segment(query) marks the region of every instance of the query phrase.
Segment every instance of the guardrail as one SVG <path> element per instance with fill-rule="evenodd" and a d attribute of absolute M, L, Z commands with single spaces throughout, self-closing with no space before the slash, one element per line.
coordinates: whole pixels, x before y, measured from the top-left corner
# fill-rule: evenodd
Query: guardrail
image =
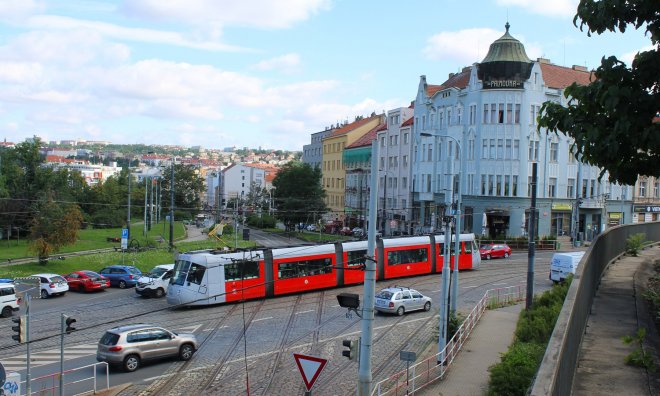
<path fill-rule="evenodd" d="M 600 284 L 601 277 L 609 264 L 623 255 L 626 249 L 626 239 L 633 234 L 644 233 L 646 240 L 655 242 L 660 241 L 660 222 L 654 222 L 620 226 L 611 228 L 600 234 L 587 250 L 579 265 L 566 297 L 541 364 L 534 381 L 530 395 L 534 396 L 557 395 L 570 395 L 581 345 L 595 294 Z"/>
<path fill-rule="evenodd" d="M 65 379 L 73 373 L 82 371 L 86 369 L 91 369 L 92 373 L 90 377 L 85 377 L 63 383 L 63 390 L 62 394 L 69 395 L 78 395 L 95 394 L 101 390 L 105 390 L 109 389 L 109 365 L 105 362 L 96 363 L 67 370 L 66 369 L 63 373 Z M 30 379 L 31 394 L 37 394 L 41 396 L 60 395 L 59 386 L 60 372 L 54 373 Z M 105 387 L 99 380 L 98 376 L 99 366 L 105 373 Z M 82 384 L 84 390 L 87 382 L 87 390 L 80 391 L 70 390 L 73 386 Z M 21 381 L 21 392 L 26 391 L 26 381 Z M 31 396 L 25 393 L 21 393 L 21 395 Z M 69 386 L 69 391 L 66 390 Z"/>
<path fill-rule="evenodd" d="M 465 319 L 454 335 L 448 342 L 444 350 L 412 366 L 408 369 L 397 372 L 388 378 L 377 383 L 372 391 L 372 395 L 384 396 L 391 395 L 404 395 L 418 391 L 439 379 L 443 378 L 460 352 L 472 333 L 474 328 L 486 310 L 524 301 L 526 297 L 526 285 L 520 285 L 505 288 L 491 289 L 487 291 Z"/>

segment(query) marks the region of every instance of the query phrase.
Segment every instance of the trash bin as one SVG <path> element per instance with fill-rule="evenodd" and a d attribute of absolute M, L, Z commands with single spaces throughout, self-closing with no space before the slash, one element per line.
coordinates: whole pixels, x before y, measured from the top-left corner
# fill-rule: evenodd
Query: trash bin
<path fill-rule="evenodd" d="M 556 250 L 560 250 L 561 248 L 561 244 L 558 240 L 556 243 Z"/>
<path fill-rule="evenodd" d="M 246 228 L 244 228 L 243 231 L 243 240 L 244 240 L 248 241 L 250 236 L 250 229 Z"/>

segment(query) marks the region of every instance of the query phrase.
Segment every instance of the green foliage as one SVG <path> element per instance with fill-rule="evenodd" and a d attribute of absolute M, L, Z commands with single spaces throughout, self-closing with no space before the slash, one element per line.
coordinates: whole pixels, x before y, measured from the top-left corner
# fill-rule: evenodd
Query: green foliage
<path fill-rule="evenodd" d="M 501 362 L 490 367 L 490 378 L 488 395 L 497 396 L 521 396 L 526 395 L 527 390 L 530 386 L 545 352 L 545 346 L 541 344 L 531 343 L 514 343 L 506 353 L 502 355 Z"/>
<path fill-rule="evenodd" d="M 276 220 L 275 217 L 263 214 L 261 216 L 253 213 L 254 214 L 249 215 L 247 221 L 248 225 L 252 227 L 259 228 L 274 228 L 276 224 Z"/>
<path fill-rule="evenodd" d="M 619 0 L 581 0 L 573 23 L 582 30 L 586 27 L 588 34 L 595 33 L 600 34 L 606 31 L 624 32 L 629 25 L 638 28 L 645 27 L 652 44 L 649 50 L 639 52 L 629 67 L 614 56 L 603 57 L 600 65 L 592 76 L 590 84 L 581 86 L 574 84 L 566 88 L 564 94 L 569 100 L 566 108 L 559 103 L 547 102 L 543 104 L 538 129 L 546 128 L 550 132 L 561 132 L 574 139 L 574 147 L 582 161 L 602 168 L 601 176 L 608 172 L 610 181 L 634 186 L 639 175 L 660 177 L 660 123 L 652 122 L 660 107 L 660 86 L 657 81 L 660 68 L 660 21 L 657 0 L 640 0 L 623 2 Z"/>
<path fill-rule="evenodd" d="M 623 359 L 627 365 L 638 367 L 642 367 L 654 373 L 656 368 L 653 359 L 653 353 L 643 347 L 643 343 L 646 336 L 646 328 L 639 328 L 635 336 L 626 336 L 622 337 L 623 343 L 627 345 L 634 344 L 637 348 Z"/>
<path fill-rule="evenodd" d="M 298 162 L 290 162 L 282 167 L 273 181 L 275 205 L 278 217 L 285 225 L 287 229 L 293 229 L 293 225 L 299 223 L 308 223 L 311 214 L 316 213 L 320 214 L 326 211 L 326 207 L 324 202 L 325 192 L 321 185 L 321 170 L 317 167 L 312 168 L 310 165 Z"/>
<path fill-rule="evenodd" d="M 638 233 L 629 236 L 626 240 L 626 253 L 632 256 L 637 256 L 639 252 L 642 248 L 644 244 L 646 237 L 645 233 Z"/>

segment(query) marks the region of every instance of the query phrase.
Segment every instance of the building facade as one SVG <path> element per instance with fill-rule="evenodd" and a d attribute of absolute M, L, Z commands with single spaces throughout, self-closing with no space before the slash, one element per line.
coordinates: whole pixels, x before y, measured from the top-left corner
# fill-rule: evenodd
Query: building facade
<path fill-rule="evenodd" d="M 323 131 L 311 134 L 311 140 L 310 144 L 303 146 L 302 162 L 309 165 L 313 167 L 320 167 L 322 163 L 323 157 L 323 139 L 330 134 L 335 130 L 334 125 L 333 127 L 327 128 Z"/>
<path fill-rule="evenodd" d="M 537 130 L 537 119 L 542 104 L 546 101 L 567 104 L 562 92 L 570 83 L 588 84 L 592 74 L 579 65 L 571 68 L 555 65 L 542 58 L 532 62 L 527 56 L 523 45 L 510 35 L 508 22 L 505 34 L 491 45 L 489 52 L 482 62 L 465 68 L 459 73 L 453 74 L 441 85 L 428 84 L 425 76 L 421 76 L 414 106 L 413 177 L 415 221 L 428 230 L 438 229 L 441 215 L 449 214 L 461 195 L 462 230 L 494 238 L 526 235 L 533 185 L 532 170 L 535 163 L 537 168 L 538 235 L 561 235 L 574 233 L 577 238 L 590 240 L 609 225 L 631 222 L 632 187 L 608 183 L 606 173 L 599 182 L 600 169 L 578 161 L 572 148 L 573 140 L 562 134 L 551 134 Z"/>

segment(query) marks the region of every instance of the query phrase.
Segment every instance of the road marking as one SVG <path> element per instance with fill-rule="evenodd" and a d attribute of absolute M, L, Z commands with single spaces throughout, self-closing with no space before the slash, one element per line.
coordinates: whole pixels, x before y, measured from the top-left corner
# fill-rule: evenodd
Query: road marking
<path fill-rule="evenodd" d="M 180 333 L 192 333 L 196 332 L 199 328 L 203 326 L 203 324 L 196 324 L 198 325 L 194 325 L 183 327 L 178 327 L 173 329 L 175 332 Z"/>
<path fill-rule="evenodd" d="M 466 289 L 471 288 L 475 288 L 479 287 L 475 285 L 473 286 L 463 286 L 462 288 Z"/>
<path fill-rule="evenodd" d="M 265 317 L 267 318 L 263 318 L 255 319 L 251 322 L 254 322 L 252 323 L 265 320 L 273 319 L 273 317 Z"/>
<path fill-rule="evenodd" d="M 305 313 L 314 312 L 316 311 L 312 310 L 308 310 L 306 311 L 302 311 L 294 313 L 296 314 L 296 315 Z"/>
<path fill-rule="evenodd" d="M 30 357 L 31 363 L 31 368 L 34 367 L 60 362 L 60 349 L 54 349 L 41 352 L 32 353 Z M 68 360 L 95 355 L 97 351 L 97 344 L 82 344 L 65 348 L 64 353 L 64 360 Z M 27 355 L 25 354 L 9 357 L 0 359 L 5 368 L 12 371 L 18 371 L 26 369 Z"/>

